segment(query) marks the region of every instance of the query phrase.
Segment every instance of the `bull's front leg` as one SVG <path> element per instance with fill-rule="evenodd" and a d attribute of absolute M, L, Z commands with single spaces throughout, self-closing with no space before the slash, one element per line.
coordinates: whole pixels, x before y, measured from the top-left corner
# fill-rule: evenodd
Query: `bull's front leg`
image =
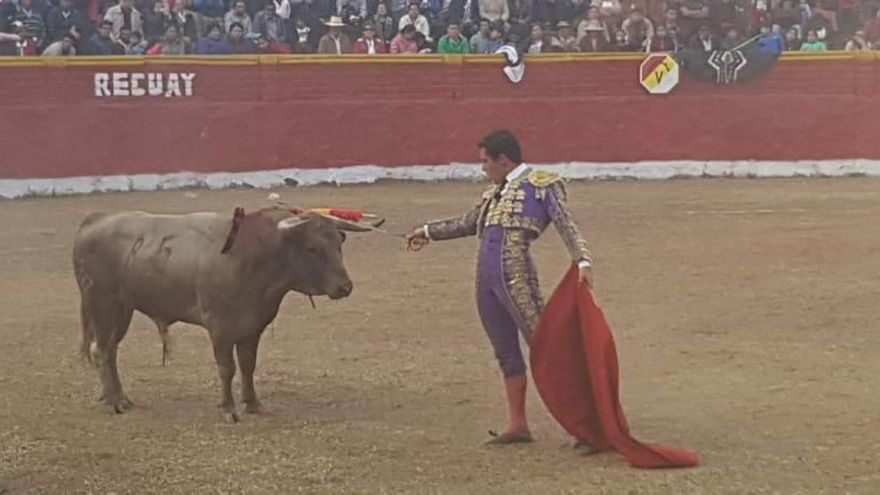
<path fill-rule="evenodd" d="M 251 414 L 261 413 L 263 409 L 261 404 L 257 398 L 254 385 L 254 373 L 256 364 L 258 347 L 262 331 L 255 334 L 240 341 L 236 345 L 236 351 L 238 358 L 238 362 L 241 372 L 241 390 L 242 400 L 245 405 L 245 412 Z"/>
<path fill-rule="evenodd" d="M 211 335 L 216 364 L 217 364 L 221 388 L 221 401 L 219 406 L 223 412 L 225 419 L 229 422 L 237 422 L 239 419 L 232 393 L 232 383 L 235 373 L 235 363 L 233 355 L 234 342 L 228 337 L 228 333 L 220 332 L 216 332 Z"/>

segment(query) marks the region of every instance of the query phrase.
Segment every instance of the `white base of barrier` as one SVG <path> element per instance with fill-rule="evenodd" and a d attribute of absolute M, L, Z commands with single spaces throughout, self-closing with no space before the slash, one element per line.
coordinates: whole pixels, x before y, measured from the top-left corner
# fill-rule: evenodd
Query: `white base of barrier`
<path fill-rule="evenodd" d="M 449 164 L 448 165 L 388 167 L 368 165 L 339 168 L 309 169 L 298 168 L 236 173 L 188 173 L 97 176 L 42 179 L 0 179 L 0 198 L 18 198 L 32 196 L 54 196 L 102 192 L 170 190 L 194 187 L 216 189 L 239 187 L 268 188 L 287 185 L 350 184 L 374 183 L 379 180 L 405 180 L 426 181 L 449 180 L 477 180 L 483 175 L 478 164 Z M 836 177 L 856 175 L 880 176 L 880 160 L 844 159 L 840 160 L 795 161 L 648 161 L 625 163 L 606 163 L 574 162 L 538 165 L 534 167 L 554 171 L 569 179 L 632 179 L 655 180 L 685 177 Z"/>

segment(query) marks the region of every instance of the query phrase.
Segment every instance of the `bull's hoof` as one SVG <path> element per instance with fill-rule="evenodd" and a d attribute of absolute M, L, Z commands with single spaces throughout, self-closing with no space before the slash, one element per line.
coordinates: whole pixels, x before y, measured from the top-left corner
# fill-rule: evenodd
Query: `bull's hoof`
<path fill-rule="evenodd" d="M 240 421 L 240 417 L 238 413 L 234 404 L 221 404 L 218 406 L 222 411 L 223 417 L 226 422 L 231 424 L 236 423 Z"/>
<path fill-rule="evenodd" d="M 117 414 L 121 414 L 133 408 L 134 404 L 124 395 L 116 397 L 102 397 L 102 403 L 109 408 L 112 413 Z"/>
<path fill-rule="evenodd" d="M 265 411 L 262 405 L 259 400 L 250 401 L 245 403 L 245 408 L 244 410 L 246 414 L 260 414 L 265 412 Z"/>

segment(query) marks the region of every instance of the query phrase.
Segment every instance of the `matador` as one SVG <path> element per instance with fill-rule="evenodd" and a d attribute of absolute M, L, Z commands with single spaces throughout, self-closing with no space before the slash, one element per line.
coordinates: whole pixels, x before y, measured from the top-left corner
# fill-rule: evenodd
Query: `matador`
<path fill-rule="evenodd" d="M 480 240 L 477 268 L 477 305 L 480 318 L 503 374 L 510 418 L 506 430 L 499 434 L 493 432 L 486 444 L 501 445 L 533 441 L 526 418 L 525 405 L 527 383 L 525 362 L 520 345 L 519 334 L 528 344 L 543 308 L 536 270 L 530 252 L 530 246 L 551 222 L 562 237 L 573 262 L 579 265 L 582 280 L 592 286 L 592 261 L 589 247 L 567 207 L 565 186 L 558 174 L 534 169 L 523 163 L 520 145 L 516 137 L 508 130 L 496 130 L 477 143 L 483 170 L 493 184 L 473 209 L 459 217 L 431 222 L 415 229 L 407 235 L 409 249 L 418 250 L 430 242 L 477 236 Z"/>

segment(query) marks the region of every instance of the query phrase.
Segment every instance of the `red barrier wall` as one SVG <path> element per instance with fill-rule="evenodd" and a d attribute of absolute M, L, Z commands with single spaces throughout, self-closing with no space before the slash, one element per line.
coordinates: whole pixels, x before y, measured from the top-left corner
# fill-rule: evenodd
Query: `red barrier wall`
<path fill-rule="evenodd" d="M 874 54 L 840 54 L 782 59 L 762 80 L 725 87 L 690 80 L 685 77 L 671 95 L 648 95 L 637 82 L 640 56 L 528 58 L 524 82 L 514 85 L 504 77 L 498 58 L 424 57 L 420 58 L 344 59 L 277 57 L 218 59 L 100 59 L 67 61 L 13 59 L 0 62 L 0 148 L 0 178 L 39 178 L 114 174 L 264 170 L 293 167 L 325 167 L 361 164 L 420 165 L 476 161 L 474 143 L 485 131 L 504 125 L 519 133 L 530 162 L 674 160 L 782 160 L 857 158 L 880 159 L 880 62 Z M 96 96 L 95 74 L 195 73 L 190 96 Z M 148 79 L 136 81 L 147 92 Z"/>

